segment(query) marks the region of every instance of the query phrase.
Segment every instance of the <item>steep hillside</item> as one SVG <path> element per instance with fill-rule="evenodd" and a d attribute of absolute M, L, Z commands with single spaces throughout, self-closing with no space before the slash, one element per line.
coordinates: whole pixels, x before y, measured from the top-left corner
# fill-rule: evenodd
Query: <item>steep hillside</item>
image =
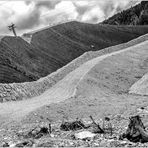
<path fill-rule="evenodd" d="M 124 49 L 128 48 L 148 40 L 148 34 L 145 35 L 140 37 L 126 43 L 110 47 L 97 51 L 90 51 L 85 53 L 81 56 L 77 58 L 63 67 L 54 72 L 46 77 L 44 77 L 38 80 L 33 82 L 17 83 L 4 84 L 0 84 L 0 102 L 10 101 L 15 100 L 21 100 L 25 98 L 31 98 L 40 95 L 60 81 L 67 75 L 76 69 L 80 66 L 88 61 L 103 55 Z"/>
<path fill-rule="evenodd" d="M 135 6 L 121 12 L 116 14 L 117 15 L 115 15 L 104 21 L 103 22 L 102 24 L 118 25 L 147 25 L 148 23 L 148 1 L 142 1 L 141 3 Z"/>
<path fill-rule="evenodd" d="M 36 79 L 40 77 L 35 76 L 35 74 L 33 70 L 36 69 L 35 65 L 33 65 L 37 57 L 35 57 L 34 52 L 34 48 L 31 46 L 29 44 L 19 37 L 13 37 L 5 36 L 7 37 L 2 37 L 0 43 L 0 82 L 2 83 L 6 83 L 19 82 L 36 80 Z"/>
<path fill-rule="evenodd" d="M 123 26 L 119 26 L 107 25 L 89 24 L 77 22 L 71 22 L 67 23 L 53 27 L 51 28 L 53 29 L 57 32 L 76 42 L 89 48 L 89 50 L 96 51 L 94 50 L 98 50 L 111 46 L 127 42 L 144 34 L 147 32 L 147 27 L 145 26 L 136 27 L 132 26 L 131 27 Z"/>
<path fill-rule="evenodd" d="M 56 56 L 54 57 L 38 48 L 35 48 L 33 45 L 29 44 L 21 38 L 19 37 L 12 37 L 6 36 L 1 39 L 0 46 L 0 69 L 1 67 L 0 76 L 0 82 L 3 83 L 23 82 L 28 81 L 33 81 L 39 79 L 39 78 L 44 76 L 57 69 L 58 67 L 56 66 L 62 66 L 62 61 L 58 63 L 58 59 L 55 59 Z"/>
<path fill-rule="evenodd" d="M 24 34 L 22 38 L 18 37 L 11 37 L 9 36 L 1 37 L 0 48 L 0 66 L 1 70 L 0 75 L 0 83 L 7 83 L 18 82 L 33 81 L 45 76 L 55 71 L 68 63 L 79 56 L 88 51 L 93 50 L 99 50 L 111 46 L 119 44 L 124 43 L 135 38 L 144 34 L 148 33 L 148 26 L 132 27 L 128 27 L 120 26 L 120 27 L 105 25 L 98 25 L 88 24 L 76 22 L 69 22 L 49 28 L 47 27 L 38 31 L 31 33 Z M 26 42 L 25 40 L 30 41 L 30 43 Z"/>

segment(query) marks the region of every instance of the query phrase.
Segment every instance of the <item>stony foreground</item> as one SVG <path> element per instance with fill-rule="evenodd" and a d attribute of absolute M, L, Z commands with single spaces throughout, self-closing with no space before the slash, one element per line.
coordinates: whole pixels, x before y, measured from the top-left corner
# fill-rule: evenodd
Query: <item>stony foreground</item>
<path fill-rule="evenodd" d="M 16 124 L 13 126 L 1 127 L 0 132 L 1 138 L 0 136 L 0 141 L 1 145 L 0 146 L 21 147 L 27 146 L 28 147 L 34 147 L 32 146 L 39 147 L 82 147 L 80 146 L 87 147 L 147 147 L 148 143 L 135 143 L 131 142 L 126 139 L 122 140 L 119 140 L 119 136 L 126 131 L 129 122 L 129 118 L 124 115 L 118 114 L 113 117 L 110 117 L 113 129 L 112 136 L 109 131 L 104 134 L 96 134 L 91 138 L 87 138 L 81 139 L 75 138 L 76 133 L 79 133 L 83 131 L 88 131 L 84 129 L 73 131 L 63 131 L 60 129 L 61 121 L 54 123 L 51 124 L 52 128 L 52 130 L 51 134 L 45 132 L 44 134 L 36 137 L 29 137 L 28 134 L 31 130 L 32 132 L 35 127 L 48 127 L 49 121 L 40 120 L 36 121 L 36 123 L 20 125 L 21 124 Z M 139 108 L 134 112 L 129 114 L 132 115 L 139 114 L 142 118 L 144 124 L 148 123 L 148 108 Z M 89 124 L 91 122 L 90 119 L 83 119 L 83 120 L 85 124 Z M 102 125 L 102 119 L 97 120 L 97 122 L 101 127 Z"/>

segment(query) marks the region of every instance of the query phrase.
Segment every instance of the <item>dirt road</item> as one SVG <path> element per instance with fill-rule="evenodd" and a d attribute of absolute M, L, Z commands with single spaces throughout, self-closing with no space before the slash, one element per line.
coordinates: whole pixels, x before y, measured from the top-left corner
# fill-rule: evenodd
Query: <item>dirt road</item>
<path fill-rule="evenodd" d="M 53 103 L 57 103 L 69 98 L 74 95 L 75 89 L 78 84 L 80 80 L 82 80 L 85 75 L 97 64 L 108 57 L 112 56 L 113 55 L 117 55 L 120 53 L 136 49 L 137 47 L 141 49 L 147 46 L 148 46 L 148 41 L 146 41 L 144 42 L 139 44 L 113 53 L 104 55 L 93 59 L 80 66 L 80 67 L 68 74 L 65 78 L 58 82 L 58 83 L 48 90 L 41 95 L 40 96 L 25 100 L 15 102 L 11 102 L 1 103 L 0 106 L 0 116 L 3 120 L 3 118 L 18 120 L 22 117 L 26 115 L 30 112 L 36 110 L 36 109 L 49 104 Z"/>

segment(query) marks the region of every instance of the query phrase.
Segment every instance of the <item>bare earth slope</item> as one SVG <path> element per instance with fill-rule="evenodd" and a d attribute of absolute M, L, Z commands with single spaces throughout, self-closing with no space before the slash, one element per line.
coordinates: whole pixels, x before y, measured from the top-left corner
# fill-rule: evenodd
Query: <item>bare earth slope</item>
<path fill-rule="evenodd" d="M 86 97 L 95 97 L 97 93 L 100 95 L 100 90 L 103 95 L 108 94 L 126 94 L 132 85 L 140 79 L 144 74 L 148 72 L 148 48 L 147 50 L 148 41 L 144 42 L 126 49 L 122 52 L 117 55 L 113 53 L 113 55 L 109 57 L 95 65 L 79 83 L 76 93 L 78 95 L 82 95 Z"/>
<path fill-rule="evenodd" d="M 0 116 L 9 119 L 11 115 L 11 119 L 19 119 L 30 112 L 36 110 L 36 109 L 48 104 L 60 102 L 72 97 L 76 98 L 70 101 L 77 101 L 81 104 L 81 98 L 85 102 L 90 101 L 93 99 L 97 99 L 100 103 L 109 96 L 112 98 L 110 101 L 117 101 L 117 94 L 120 98 L 120 94 L 123 93 L 125 94 L 130 86 L 137 81 L 137 76 L 142 76 L 147 72 L 148 68 L 144 63 L 146 62 L 148 57 L 147 52 L 148 41 L 144 42 L 136 45 L 123 50 L 97 57 L 83 64 L 73 71 L 71 72 L 56 84 L 41 95 L 33 98 L 29 100 L 25 100 L 14 102 L 9 102 L 0 104 Z M 77 102 L 73 102 L 73 107 L 70 109 L 78 109 L 79 105 L 75 106 Z M 117 103 L 115 108 L 120 108 L 120 104 L 125 103 L 121 98 L 119 107 Z M 112 106 L 108 111 L 114 107 Z M 84 86 L 85 83 L 85 88 Z"/>
<path fill-rule="evenodd" d="M 129 93 L 133 94 L 146 95 L 148 96 L 148 73 L 146 73 L 143 77 L 134 84 L 132 86 L 130 89 Z"/>

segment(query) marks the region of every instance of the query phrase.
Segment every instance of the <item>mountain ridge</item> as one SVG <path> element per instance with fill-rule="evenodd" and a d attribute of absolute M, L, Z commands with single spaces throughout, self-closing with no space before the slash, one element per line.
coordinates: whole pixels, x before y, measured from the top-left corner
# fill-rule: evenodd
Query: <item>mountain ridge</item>
<path fill-rule="evenodd" d="M 142 1 L 142 2 L 126 10 L 124 10 L 107 19 L 100 24 L 103 24 L 118 25 L 147 25 L 148 23 L 148 1 Z"/>
<path fill-rule="evenodd" d="M 2 70 L 0 74 L 0 83 L 14 83 L 35 81 L 42 77 L 44 77 L 62 67 L 81 55 L 86 52 L 91 51 L 95 51 L 100 50 L 107 47 L 127 42 L 144 34 L 148 33 L 148 26 L 142 26 L 132 27 L 108 25 L 90 24 L 82 23 L 73 21 L 44 29 L 31 34 L 28 33 L 21 37 L 13 37 L 11 36 L 1 37 L 0 48 L 0 66 Z"/>

